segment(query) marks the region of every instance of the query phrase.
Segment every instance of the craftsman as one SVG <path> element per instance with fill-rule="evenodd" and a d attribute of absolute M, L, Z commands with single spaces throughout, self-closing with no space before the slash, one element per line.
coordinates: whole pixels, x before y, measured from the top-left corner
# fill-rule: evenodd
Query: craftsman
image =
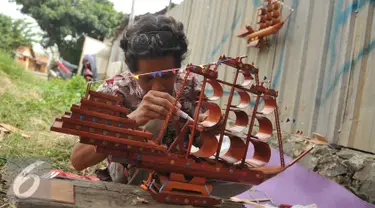
<path fill-rule="evenodd" d="M 177 21 L 173 18 L 162 15 L 145 15 L 133 24 L 128 26 L 121 42 L 121 47 L 125 56 L 125 62 L 130 71 L 119 74 L 108 80 L 99 87 L 98 91 L 106 93 L 119 95 L 124 98 L 124 106 L 132 110 L 128 117 L 135 120 L 138 125 L 143 127 L 157 137 L 161 127 L 172 104 L 175 100 L 176 90 L 180 88 L 184 77 L 184 72 L 177 72 L 176 74 L 171 71 L 156 75 L 152 74 L 140 76 L 136 79 L 130 75 L 148 73 L 158 71 L 165 69 L 182 68 L 181 64 L 186 55 L 188 47 L 188 42 L 184 32 L 183 24 Z M 133 168 L 129 165 L 124 165 L 110 161 L 110 156 L 102 154 L 96 153 L 92 145 L 77 143 L 73 149 L 71 156 L 71 162 L 74 168 L 80 171 L 101 162 L 107 158 L 110 162 L 108 168 L 112 181 L 120 183 L 135 185 L 139 185 L 148 178 L 148 171 Z M 172 121 L 168 126 L 162 141 L 168 146 L 172 143 L 176 135 L 176 131 L 173 122 L 187 122 L 179 117 L 179 109 L 193 117 L 196 105 L 196 99 L 199 95 L 201 88 L 201 84 L 194 75 L 188 78 L 188 82 L 182 94 L 177 107 L 173 114 Z M 229 182 L 209 181 L 213 186 L 213 190 L 212 195 L 227 198 L 237 195 L 250 189 L 251 186 Z M 199 120 L 205 119 L 205 109 L 203 106 Z M 193 144 L 199 147 L 199 134 L 197 134 Z"/>

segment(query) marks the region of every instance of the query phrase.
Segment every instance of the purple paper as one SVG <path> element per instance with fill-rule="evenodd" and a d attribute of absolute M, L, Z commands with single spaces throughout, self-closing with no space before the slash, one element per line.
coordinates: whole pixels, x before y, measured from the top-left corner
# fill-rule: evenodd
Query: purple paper
<path fill-rule="evenodd" d="M 340 185 L 316 173 L 309 170 L 298 163 L 297 163 L 275 177 L 263 183 L 258 186 L 254 186 L 252 189 L 263 191 L 277 204 L 304 205 L 316 204 L 318 208 L 375 208 L 375 205 L 373 205 L 364 201 Z M 246 192 L 236 196 L 242 199 L 261 198 L 267 198 L 265 195 L 259 192 Z M 280 165 L 279 152 L 278 150 L 272 149 L 272 156 L 269 165 Z M 285 164 L 288 164 L 293 160 L 289 157 L 285 155 Z M 246 158 L 251 158 L 253 152 L 249 152 Z M 246 205 L 248 207 L 252 207 L 254 206 Z"/>

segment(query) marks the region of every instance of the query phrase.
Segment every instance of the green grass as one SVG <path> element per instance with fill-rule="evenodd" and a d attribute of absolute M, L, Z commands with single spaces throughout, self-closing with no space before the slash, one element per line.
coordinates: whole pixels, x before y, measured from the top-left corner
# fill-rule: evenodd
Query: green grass
<path fill-rule="evenodd" d="M 0 158 L 4 158 L 0 162 L 0 166 L 7 158 L 14 157 L 48 157 L 52 162 L 52 167 L 54 168 L 79 174 L 70 167 L 69 159 L 71 150 L 74 145 L 78 140 L 78 137 L 58 133 L 50 131 L 50 127 L 56 117 L 62 116 L 65 111 L 69 111 L 72 104 L 78 103 L 80 99 L 84 96 L 86 88 L 86 83 L 82 76 L 78 76 L 74 77 L 70 80 L 57 79 L 49 80 L 45 80 L 32 74 L 32 73 L 15 64 L 11 56 L 0 50 L 0 123 L 10 124 L 22 130 L 32 137 L 28 139 L 23 137 L 19 134 L 15 133 L 0 136 Z M 93 88 L 94 90 L 99 84 L 98 82 Z"/>

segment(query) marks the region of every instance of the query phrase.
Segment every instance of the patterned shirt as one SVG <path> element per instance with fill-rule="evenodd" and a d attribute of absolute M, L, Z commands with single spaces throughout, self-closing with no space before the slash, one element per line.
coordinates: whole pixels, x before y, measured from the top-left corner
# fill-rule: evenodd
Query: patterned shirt
<path fill-rule="evenodd" d="M 141 102 L 143 97 L 145 94 L 134 78 L 132 78 L 132 74 L 129 72 L 124 72 L 107 80 L 99 87 L 97 91 L 109 94 L 122 96 L 124 99 L 123 105 L 127 108 L 133 111 L 136 109 Z M 194 118 L 194 114 L 197 103 L 196 101 L 200 94 L 202 86 L 196 75 L 189 75 L 185 87 L 182 92 L 180 96 L 179 101 L 182 105 L 181 110 L 187 113 L 190 117 Z M 165 136 L 163 138 L 163 143 L 169 146 L 177 135 L 176 134 L 175 126 L 171 122 L 167 128 Z M 182 85 L 184 80 L 185 72 L 179 72 L 175 75 L 177 76 L 176 81 L 174 87 L 174 97 Z M 205 106 L 201 104 L 201 108 L 200 112 L 203 113 L 207 110 Z M 185 137 L 186 140 L 189 137 Z"/>

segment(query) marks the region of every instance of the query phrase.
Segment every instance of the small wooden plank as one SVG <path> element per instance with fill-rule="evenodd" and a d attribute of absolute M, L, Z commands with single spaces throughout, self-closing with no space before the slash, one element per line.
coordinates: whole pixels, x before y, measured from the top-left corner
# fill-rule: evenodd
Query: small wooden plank
<path fill-rule="evenodd" d="M 186 206 L 167 204 L 160 203 L 152 199 L 151 194 L 143 190 L 138 186 L 125 185 L 118 183 L 98 181 L 76 180 L 69 180 L 53 179 L 48 182 L 54 181 L 53 183 L 57 185 L 59 180 L 60 184 L 65 183 L 71 184 L 74 188 L 74 204 L 70 203 L 60 202 L 55 199 L 37 198 L 20 199 L 16 197 L 8 192 L 9 201 L 18 208 L 44 207 L 53 208 L 80 208 L 97 207 L 116 208 L 139 207 L 146 207 L 162 208 L 193 207 L 191 206 Z M 239 208 L 244 208 L 245 206 L 241 203 L 234 202 L 227 200 L 222 204 L 214 207 Z M 58 194 L 67 195 L 72 193 L 67 189 L 61 189 Z"/>
<path fill-rule="evenodd" d="M 148 139 L 152 139 L 152 134 L 146 132 L 135 130 L 129 129 L 133 127 L 131 126 L 126 126 L 125 128 L 112 126 L 103 124 L 101 123 L 96 123 L 88 121 L 80 120 L 74 118 L 64 117 L 66 116 L 62 117 L 63 122 L 68 123 L 69 123 L 74 126 L 78 125 L 91 127 L 93 128 L 107 130 L 120 133 L 125 134 L 132 136 L 144 137 L 144 138 Z"/>
<path fill-rule="evenodd" d="M 59 202 L 69 204 L 73 204 L 75 203 L 74 196 L 74 188 L 73 183 L 69 182 L 70 181 L 56 180 L 49 180 L 41 179 L 39 184 L 35 192 L 29 197 L 27 198 L 32 199 L 45 200 L 55 202 Z M 24 193 L 31 188 L 33 184 L 32 180 L 27 180 L 24 184 L 20 184 L 19 187 L 19 193 Z M 17 196 L 14 192 L 14 188 L 10 188 L 8 192 L 8 195 Z M 17 185 L 13 184 L 13 186 Z"/>
<path fill-rule="evenodd" d="M 51 194 L 50 192 L 51 198 L 54 202 L 55 201 L 59 202 L 68 203 L 74 204 L 74 187 L 72 183 L 67 181 L 57 180 L 51 180 L 46 182 L 50 182 L 51 190 L 50 188 Z"/>
<path fill-rule="evenodd" d="M 22 135 L 22 137 L 29 139 L 30 137 L 30 136 L 24 133 L 23 132 L 23 131 L 13 126 L 8 124 L 0 123 L 0 128 L 3 130 L 0 130 L 6 133 L 12 132 L 14 133 L 18 133 Z"/>
<path fill-rule="evenodd" d="M 121 112 L 127 114 L 131 113 L 131 110 L 127 108 L 120 106 L 114 105 L 110 105 L 97 102 L 91 101 L 93 100 L 88 100 L 83 98 L 81 101 L 82 106 L 80 107 L 88 107 L 95 106 L 101 108 L 107 109 L 116 112 Z"/>
<path fill-rule="evenodd" d="M 8 129 L 4 128 L 1 126 L 0 127 L 0 132 L 9 133 L 10 131 Z"/>
<path fill-rule="evenodd" d="M 91 138 L 95 140 L 102 141 L 110 142 L 128 145 L 146 148 L 152 148 L 156 150 L 165 151 L 166 149 L 164 146 L 156 145 L 151 142 L 140 142 L 133 140 L 128 140 L 120 139 L 115 137 L 111 137 L 103 135 L 90 133 L 88 132 L 80 131 L 72 129 L 68 129 L 62 128 L 62 123 L 57 121 L 55 121 L 52 126 L 50 130 L 62 133 L 69 134 L 77 136 Z"/>
<path fill-rule="evenodd" d="M 123 101 L 122 97 L 118 96 L 115 96 L 108 94 L 103 93 L 90 90 L 89 93 L 91 95 L 89 96 L 94 98 L 94 100 L 95 102 L 95 98 L 104 99 L 106 99 L 114 101 L 121 101 L 121 102 Z"/>
<path fill-rule="evenodd" d="M 131 125 L 132 123 L 133 125 L 135 124 L 135 120 L 132 120 L 128 118 L 123 117 L 119 117 L 103 113 L 92 111 L 86 110 L 76 106 L 77 105 L 72 105 L 71 110 L 73 115 L 74 114 L 84 114 L 89 115 L 95 117 L 99 118 L 97 119 L 102 119 L 112 121 L 120 122 L 122 123 Z"/>

